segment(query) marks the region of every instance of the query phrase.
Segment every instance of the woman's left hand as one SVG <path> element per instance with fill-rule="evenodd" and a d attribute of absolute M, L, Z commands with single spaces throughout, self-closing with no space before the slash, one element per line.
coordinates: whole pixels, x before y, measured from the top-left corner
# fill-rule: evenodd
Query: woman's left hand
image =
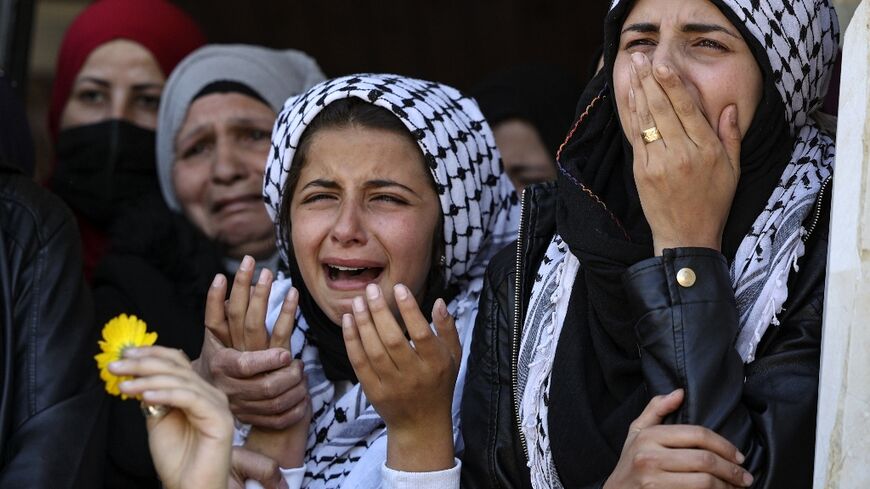
<path fill-rule="evenodd" d="M 188 359 L 181 351 L 157 346 L 128 350 L 123 360 L 110 364 L 109 369 L 115 375 L 132 376 L 136 378 L 120 383 L 120 391 L 130 396 L 140 396 L 145 403 L 171 408 L 165 415 L 147 417 L 146 422 L 149 438 L 149 445 L 155 468 L 164 486 L 169 489 L 226 488 L 229 474 L 233 423 L 226 396 L 197 375 L 193 370 Z"/>
<path fill-rule="evenodd" d="M 396 470 L 415 472 L 444 470 L 454 467 L 452 407 L 454 389 L 461 359 L 461 347 L 453 319 L 449 314 L 443 300 L 436 301 L 432 314 L 437 335 L 431 328 L 408 288 L 401 284 L 394 286 L 394 294 L 403 323 L 413 344 L 408 339 L 389 307 L 380 288 L 371 283 L 366 290 L 366 298 L 356 297 L 353 303 L 353 314 L 345 314 L 342 321 L 345 342 L 350 361 L 366 395 L 386 424 L 388 437 L 387 465 Z"/>
<path fill-rule="evenodd" d="M 737 121 L 737 107 L 729 104 L 719 116 L 718 133 L 714 130 L 678 75 L 666 65 L 653 66 L 643 53 L 633 53 L 631 61 L 629 104 L 631 123 L 627 136 L 634 149 L 634 174 L 643 210 L 652 231 L 656 256 L 665 248 L 686 247 L 703 247 L 720 250 L 723 230 L 730 210 L 740 175 L 740 151 L 742 138 Z M 656 127 L 662 138 L 649 143 L 644 142 L 642 131 Z"/>

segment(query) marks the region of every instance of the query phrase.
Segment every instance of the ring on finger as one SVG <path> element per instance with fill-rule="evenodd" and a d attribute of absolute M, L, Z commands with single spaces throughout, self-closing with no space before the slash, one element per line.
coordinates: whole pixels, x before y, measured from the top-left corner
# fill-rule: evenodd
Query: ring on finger
<path fill-rule="evenodd" d="M 140 404 L 140 408 L 143 414 L 147 418 L 160 418 L 164 416 L 168 413 L 170 408 L 164 405 L 156 404 L 149 404 L 143 401 Z"/>
<path fill-rule="evenodd" d="M 647 144 L 650 144 L 663 138 L 657 127 L 654 126 L 650 128 L 642 131 L 641 133 L 643 141 Z"/>

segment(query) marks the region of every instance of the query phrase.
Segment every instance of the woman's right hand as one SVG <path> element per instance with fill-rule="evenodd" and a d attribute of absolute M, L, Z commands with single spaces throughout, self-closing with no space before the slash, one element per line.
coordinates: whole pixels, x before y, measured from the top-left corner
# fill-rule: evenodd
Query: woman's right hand
<path fill-rule="evenodd" d="M 180 351 L 162 347 L 146 347 L 127 351 L 121 361 L 111 363 L 109 368 L 115 375 L 132 376 L 135 378 L 121 383 L 120 390 L 130 396 L 141 396 L 144 402 L 170 408 L 166 414 L 146 418 L 150 449 L 156 471 L 167 489 L 192 489 L 197 488 L 220 489 L 227 487 L 227 479 L 230 469 L 230 452 L 233 430 L 233 421 L 228 409 L 226 396 L 199 377 L 192 369 L 187 357 Z"/>
<path fill-rule="evenodd" d="M 753 480 L 751 474 L 740 466 L 745 457 L 731 443 L 716 433 L 704 427 L 687 425 L 662 425 L 664 418 L 678 409 L 683 400 L 684 392 L 680 389 L 666 396 L 658 396 L 653 398 L 642 413 L 631 425 L 617 466 L 604 485 L 604 489 L 626 489 L 650 487 L 665 487 L 670 489 L 727 488 L 749 487 Z"/>
<path fill-rule="evenodd" d="M 436 333 L 432 329 L 413 296 L 405 285 L 394 286 L 394 295 L 409 341 L 377 285 L 369 284 L 366 289 L 366 298 L 354 298 L 353 314 L 344 314 L 342 325 L 348 356 L 367 398 L 385 422 L 387 430 L 387 464 L 391 469 L 409 472 L 425 472 L 449 469 L 454 466 L 453 424 L 451 411 L 454 389 L 462 353 L 455 323 L 442 299 L 436 301 L 432 313 Z"/>

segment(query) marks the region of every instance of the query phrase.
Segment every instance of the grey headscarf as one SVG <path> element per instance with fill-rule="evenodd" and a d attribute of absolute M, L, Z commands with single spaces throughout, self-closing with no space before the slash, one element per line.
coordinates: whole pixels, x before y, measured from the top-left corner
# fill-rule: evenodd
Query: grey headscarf
<path fill-rule="evenodd" d="M 276 50 L 250 45 L 209 45 L 192 52 L 173 70 L 164 89 L 159 110 L 156 146 L 158 175 L 163 197 L 171 210 L 181 212 L 172 181 L 172 168 L 175 161 L 175 138 L 185 119 L 190 105 L 202 89 L 215 82 L 222 81 L 240 83 L 258 94 L 277 114 L 288 97 L 301 93 L 326 78 L 315 61 L 303 52 L 295 50 Z"/>

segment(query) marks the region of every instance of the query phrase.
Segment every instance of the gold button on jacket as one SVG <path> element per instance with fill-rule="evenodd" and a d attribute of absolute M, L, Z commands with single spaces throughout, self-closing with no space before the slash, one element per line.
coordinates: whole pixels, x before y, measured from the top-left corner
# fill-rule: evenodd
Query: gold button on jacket
<path fill-rule="evenodd" d="M 687 288 L 691 287 L 695 284 L 696 280 L 696 275 L 694 271 L 690 268 L 686 267 L 679 270 L 676 275 L 677 281 L 681 286 Z"/>

